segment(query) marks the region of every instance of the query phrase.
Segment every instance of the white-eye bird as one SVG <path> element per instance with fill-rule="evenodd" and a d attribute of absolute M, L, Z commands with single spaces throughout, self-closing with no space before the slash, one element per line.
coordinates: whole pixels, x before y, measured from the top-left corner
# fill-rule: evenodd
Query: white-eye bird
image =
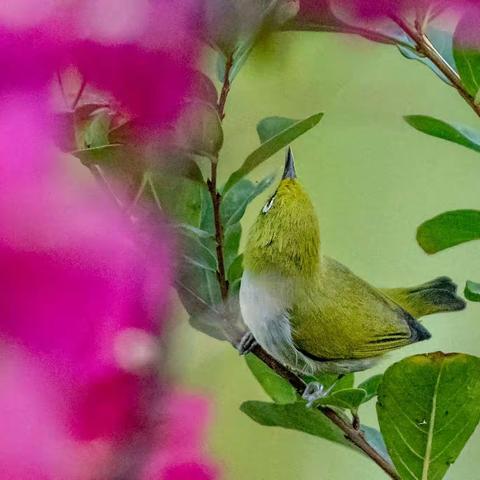
<path fill-rule="evenodd" d="M 419 286 L 408 288 L 384 289 L 375 288 L 335 260 L 321 254 L 319 224 L 311 200 L 296 177 L 293 154 L 288 148 L 283 176 L 277 189 L 264 206 L 250 232 L 244 254 L 244 271 L 240 292 L 240 306 L 244 321 L 259 344 L 277 360 L 298 372 L 308 374 L 327 372 L 340 374 L 367 369 L 385 354 L 395 349 L 430 338 L 430 333 L 416 319 L 434 313 L 465 309 L 465 302 L 456 295 L 456 285 L 445 276 Z M 253 339 L 245 337 L 243 343 L 244 348 Z"/>

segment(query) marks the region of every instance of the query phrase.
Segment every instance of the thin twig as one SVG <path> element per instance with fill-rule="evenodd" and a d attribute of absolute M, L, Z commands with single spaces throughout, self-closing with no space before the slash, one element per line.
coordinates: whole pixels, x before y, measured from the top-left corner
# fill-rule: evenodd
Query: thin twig
<path fill-rule="evenodd" d="M 480 105 L 475 104 L 475 97 L 468 92 L 457 73 L 442 56 L 436 49 L 425 34 L 420 29 L 410 26 L 407 22 L 400 18 L 395 16 L 392 16 L 393 21 L 410 37 L 415 44 L 417 52 L 427 58 L 441 71 L 476 114 L 478 116 L 480 116 Z"/>
<path fill-rule="evenodd" d="M 217 108 L 218 113 L 221 121 L 225 116 L 225 108 L 226 102 L 230 89 L 230 76 L 231 70 L 233 66 L 233 54 L 230 54 L 226 60 L 224 76 L 222 88 Z"/>
<path fill-rule="evenodd" d="M 317 409 L 322 413 L 344 433 L 345 437 L 349 441 L 362 451 L 369 457 L 393 480 L 401 480 L 392 464 L 386 459 L 373 447 L 367 442 L 362 431 L 351 424 L 347 422 L 332 409 L 328 407 L 321 406 Z M 276 373 L 288 381 L 296 390 L 301 396 L 306 386 L 302 379 L 300 378 L 268 354 L 258 343 L 250 352 L 254 354 L 265 363 Z"/>
<path fill-rule="evenodd" d="M 224 237 L 223 226 L 221 216 L 221 205 L 222 197 L 217 187 L 217 173 L 218 159 L 211 159 L 211 178 L 207 181 L 207 186 L 211 197 L 213 209 L 215 230 L 216 251 L 218 267 L 217 278 L 220 288 L 222 299 L 225 303 L 228 298 L 228 291 L 229 287 L 226 274 L 224 252 Z M 230 89 L 230 74 L 233 64 L 233 54 L 230 54 L 226 61 L 223 83 L 220 96 L 217 107 L 218 114 L 221 121 L 225 118 L 225 108 L 226 102 Z"/>
<path fill-rule="evenodd" d="M 228 291 L 229 287 L 226 275 L 224 252 L 224 238 L 223 225 L 221 219 L 221 195 L 217 190 L 216 186 L 217 176 L 217 162 L 211 162 L 211 178 L 207 182 L 208 188 L 212 201 L 214 217 L 215 231 L 216 251 L 218 267 L 217 278 L 220 288 L 222 299 L 225 302 L 228 298 Z"/>

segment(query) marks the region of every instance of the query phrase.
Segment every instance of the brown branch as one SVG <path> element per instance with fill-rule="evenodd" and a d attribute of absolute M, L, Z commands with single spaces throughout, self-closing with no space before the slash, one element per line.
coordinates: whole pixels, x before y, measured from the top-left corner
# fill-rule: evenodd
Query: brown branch
<path fill-rule="evenodd" d="M 211 197 L 213 210 L 215 231 L 216 250 L 217 262 L 218 263 L 217 278 L 220 288 L 222 299 L 226 304 L 228 297 L 228 291 L 229 287 L 225 268 L 224 247 L 224 238 L 223 225 L 221 217 L 221 205 L 222 197 L 217 187 L 217 176 L 218 158 L 211 158 L 211 177 L 207 182 L 208 189 Z M 225 114 L 225 108 L 226 102 L 230 89 L 230 74 L 233 64 L 233 53 L 227 57 L 223 82 L 220 97 L 217 106 L 217 110 L 220 120 L 223 121 Z"/>
<path fill-rule="evenodd" d="M 226 60 L 225 69 L 222 88 L 220 96 L 217 107 L 217 109 L 221 122 L 225 116 L 225 108 L 226 102 L 230 89 L 230 76 L 231 70 L 233 66 L 233 54 L 230 54 Z"/>
<path fill-rule="evenodd" d="M 215 232 L 216 249 L 217 263 L 218 263 L 217 278 L 220 288 L 222 299 L 225 303 L 228 298 L 228 289 L 229 287 L 226 275 L 224 253 L 224 237 L 223 226 L 221 218 L 221 195 L 217 190 L 217 161 L 211 161 L 211 177 L 207 182 L 208 189 L 211 197 L 213 208 Z"/>
<path fill-rule="evenodd" d="M 221 196 L 217 189 L 217 173 L 218 159 L 211 159 L 211 177 L 207 183 L 211 198 L 213 207 L 215 229 L 216 249 L 218 268 L 217 277 L 223 301 L 227 303 L 229 285 L 226 277 L 224 257 L 224 245 L 223 226 L 221 218 Z M 401 480 L 392 464 L 384 458 L 368 443 L 360 430 L 340 417 L 332 408 L 320 406 L 319 410 L 344 433 L 345 438 L 371 458 L 392 480 Z M 302 395 L 306 386 L 304 381 L 298 376 L 267 353 L 258 343 L 251 352 L 255 355 L 279 375 L 285 379 Z M 230 88 L 230 72 L 233 65 L 233 55 L 227 58 L 223 83 L 217 109 L 220 119 L 223 120 L 225 116 L 225 106 Z"/>
<path fill-rule="evenodd" d="M 443 74 L 476 114 L 478 116 L 480 116 L 480 105 L 475 104 L 475 97 L 471 95 L 463 84 L 458 74 L 448 63 L 436 49 L 417 24 L 417 29 L 411 26 L 401 18 L 393 16 L 392 19 L 411 39 L 415 44 L 417 52 L 430 60 Z"/>
<path fill-rule="evenodd" d="M 355 426 L 347 422 L 332 409 L 328 407 L 321 406 L 317 409 L 322 413 L 344 433 L 345 438 L 366 454 L 370 458 L 393 480 L 400 480 L 400 477 L 395 470 L 394 466 L 386 459 L 373 447 L 367 442 L 362 431 Z M 288 381 L 296 390 L 302 396 L 306 385 L 301 378 L 300 378 L 268 354 L 258 343 L 250 352 L 254 354 L 272 369 L 276 373 Z"/>

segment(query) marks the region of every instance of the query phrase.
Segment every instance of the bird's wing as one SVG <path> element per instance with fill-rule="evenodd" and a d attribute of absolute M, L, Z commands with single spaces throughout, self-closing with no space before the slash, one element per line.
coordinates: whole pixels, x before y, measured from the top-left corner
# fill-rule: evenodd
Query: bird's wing
<path fill-rule="evenodd" d="M 378 356 L 405 345 L 430 338 L 429 332 L 401 307 L 382 293 L 355 275 L 340 263 L 327 257 L 322 257 L 321 272 L 318 284 L 299 290 L 291 314 L 293 338 L 298 349 L 310 357 L 322 360 L 353 359 Z"/>

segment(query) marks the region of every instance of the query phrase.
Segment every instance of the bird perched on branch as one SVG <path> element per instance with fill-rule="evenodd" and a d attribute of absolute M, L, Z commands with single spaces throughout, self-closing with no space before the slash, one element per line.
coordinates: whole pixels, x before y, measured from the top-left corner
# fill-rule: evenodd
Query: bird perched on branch
<path fill-rule="evenodd" d="M 250 232 L 244 254 L 244 271 L 240 293 L 240 305 L 243 318 L 255 340 L 277 360 L 298 372 L 308 374 L 327 372 L 342 374 L 366 369 L 372 366 L 385 354 L 395 349 L 430 338 L 430 334 L 417 318 L 434 313 L 465 309 L 465 302 L 456 295 L 456 286 L 448 277 L 440 277 L 427 283 L 409 288 L 379 289 L 362 280 L 339 262 L 321 254 L 319 223 L 311 201 L 296 176 L 293 153 L 289 147 L 286 157 L 284 173 L 277 189 L 264 206 Z M 241 349 L 245 350 L 252 341 L 251 334 L 242 340 Z"/>

